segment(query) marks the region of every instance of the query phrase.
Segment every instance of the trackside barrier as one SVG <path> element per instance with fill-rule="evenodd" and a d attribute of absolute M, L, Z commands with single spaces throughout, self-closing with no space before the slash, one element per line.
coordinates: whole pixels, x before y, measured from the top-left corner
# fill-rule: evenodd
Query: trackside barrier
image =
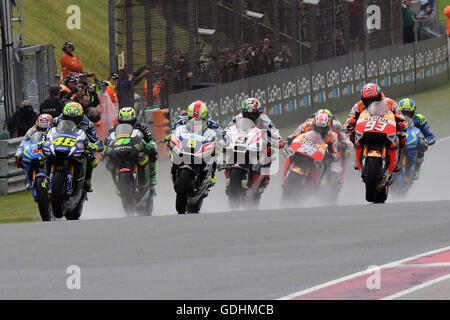
<path fill-rule="evenodd" d="M 152 130 L 154 138 L 158 143 L 158 146 L 157 150 L 159 159 L 164 159 L 168 158 L 168 151 L 166 145 L 163 143 L 159 143 L 161 141 L 170 133 L 170 128 L 169 124 L 170 122 L 168 118 L 169 114 L 168 109 L 163 109 L 158 108 L 154 109 L 145 109 L 145 116 L 146 122 L 150 129 Z"/>
<path fill-rule="evenodd" d="M 4 195 L 9 194 L 26 189 L 26 176 L 22 169 L 17 168 L 15 165 L 15 160 L 14 156 L 16 151 L 22 140 L 22 137 L 16 138 L 4 140 L 0 140 L 0 195 Z"/>

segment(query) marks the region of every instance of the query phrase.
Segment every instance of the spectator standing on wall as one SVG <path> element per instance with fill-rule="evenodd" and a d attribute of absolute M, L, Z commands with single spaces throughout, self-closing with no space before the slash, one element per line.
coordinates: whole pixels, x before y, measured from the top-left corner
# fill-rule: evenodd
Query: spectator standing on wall
<path fill-rule="evenodd" d="M 11 137 L 21 137 L 25 135 L 29 128 L 30 128 L 36 123 L 37 115 L 33 109 L 32 105 L 30 100 L 24 100 L 21 104 L 19 108 L 9 120 L 8 118 L 7 126 L 10 133 Z"/>
<path fill-rule="evenodd" d="M 69 74 L 77 76 L 82 70 L 82 64 L 80 60 L 74 55 L 73 56 L 73 51 L 75 50 L 74 46 L 72 42 L 69 41 L 65 43 L 63 48 L 63 52 L 61 56 L 61 70 L 63 74 L 63 78 L 65 79 Z"/>
<path fill-rule="evenodd" d="M 62 113 L 63 106 L 62 102 L 59 97 L 60 93 L 60 89 L 58 85 L 54 85 L 56 86 L 51 86 L 49 90 L 49 97 L 42 102 L 39 109 L 40 114 L 49 114 L 54 118 L 58 116 Z"/>

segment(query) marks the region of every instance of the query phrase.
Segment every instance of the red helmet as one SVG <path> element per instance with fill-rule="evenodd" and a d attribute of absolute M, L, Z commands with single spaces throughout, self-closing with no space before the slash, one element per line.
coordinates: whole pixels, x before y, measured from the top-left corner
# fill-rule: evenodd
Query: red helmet
<path fill-rule="evenodd" d="M 369 84 L 365 84 L 362 90 L 361 99 L 365 107 L 367 107 L 373 102 L 378 101 L 382 101 L 384 96 L 382 91 L 380 87 L 376 84 L 372 83 L 367 83 Z"/>
<path fill-rule="evenodd" d="M 48 130 L 53 118 L 52 117 L 50 114 L 42 114 L 40 115 L 39 115 L 36 121 L 36 125 L 37 129 L 41 131 L 45 131 Z"/>

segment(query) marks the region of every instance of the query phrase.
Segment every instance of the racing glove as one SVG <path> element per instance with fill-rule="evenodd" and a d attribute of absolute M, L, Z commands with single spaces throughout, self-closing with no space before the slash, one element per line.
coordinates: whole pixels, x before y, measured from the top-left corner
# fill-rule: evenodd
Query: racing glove
<path fill-rule="evenodd" d="M 22 158 L 20 156 L 16 156 L 15 159 L 15 163 L 17 168 L 22 168 Z"/>
<path fill-rule="evenodd" d="M 97 145 L 93 143 L 89 142 L 86 147 L 86 148 L 88 151 L 97 152 L 99 151 L 99 149 L 98 145 Z"/>
<path fill-rule="evenodd" d="M 425 153 L 428 149 L 428 142 L 425 138 L 421 137 L 419 138 L 418 149 L 423 153 Z"/>

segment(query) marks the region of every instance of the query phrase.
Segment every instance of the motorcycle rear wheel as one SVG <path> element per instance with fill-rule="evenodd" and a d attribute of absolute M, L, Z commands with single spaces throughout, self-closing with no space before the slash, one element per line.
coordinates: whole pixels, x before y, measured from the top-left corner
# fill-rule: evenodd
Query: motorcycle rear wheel
<path fill-rule="evenodd" d="M 383 197 L 380 195 L 378 195 L 377 186 L 380 180 L 379 173 L 380 175 L 380 168 L 381 164 L 379 158 L 369 157 L 366 161 L 366 179 L 365 183 L 366 189 L 366 200 L 369 202 L 380 203 L 380 201 Z"/>

